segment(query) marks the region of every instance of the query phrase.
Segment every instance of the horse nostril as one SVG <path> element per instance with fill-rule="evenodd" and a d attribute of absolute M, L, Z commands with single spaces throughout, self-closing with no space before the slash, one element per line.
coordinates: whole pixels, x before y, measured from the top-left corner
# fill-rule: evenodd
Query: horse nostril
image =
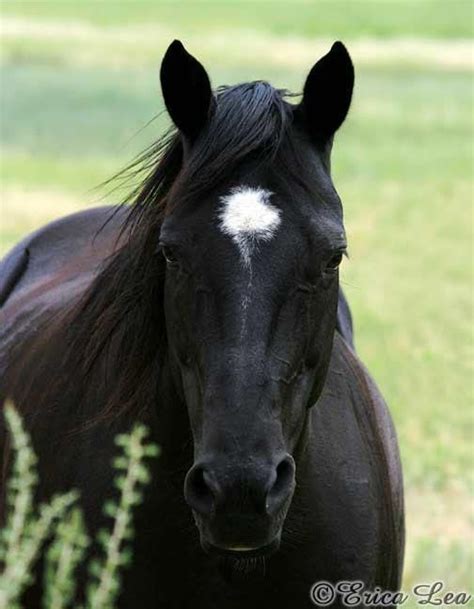
<path fill-rule="evenodd" d="M 267 495 L 266 502 L 266 509 L 268 514 L 275 514 L 284 505 L 294 490 L 295 478 L 295 464 L 293 458 L 289 455 L 285 456 L 276 467 L 276 478 Z"/>
<path fill-rule="evenodd" d="M 184 495 L 187 502 L 192 509 L 203 515 L 208 515 L 213 511 L 217 489 L 209 472 L 202 465 L 195 465 L 189 471 L 185 479 Z"/>

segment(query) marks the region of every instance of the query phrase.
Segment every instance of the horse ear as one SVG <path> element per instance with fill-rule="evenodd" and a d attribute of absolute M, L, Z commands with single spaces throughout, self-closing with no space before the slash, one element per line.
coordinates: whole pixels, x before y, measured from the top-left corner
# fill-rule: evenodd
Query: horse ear
<path fill-rule="evenodd" d="M 340 42 L 335 42 L 329 52 L 316 63 L 311 70 L 305 82 L 302 101 L 297 110 L 298 114 L 302 116 L 304 125 L 316 143 L 324 146 L 329 142 L 336 131 L 341 125 L 346 117 L 351 103 L 354 81 L 354 68 L 348 52 L 344 45 Z"/>
<path fill-rule="evenodd" d="M 207 120 L 214 102 L 209 77 L 203 66 L 190 54 L 186 50 L 180 41 L 176 40 L 171 43 L 166 52 L 161 65 L 160 76 L 162 91 L 167 111 L 176 126 L 188 140 L 192 141 L 196 139 Z"/>

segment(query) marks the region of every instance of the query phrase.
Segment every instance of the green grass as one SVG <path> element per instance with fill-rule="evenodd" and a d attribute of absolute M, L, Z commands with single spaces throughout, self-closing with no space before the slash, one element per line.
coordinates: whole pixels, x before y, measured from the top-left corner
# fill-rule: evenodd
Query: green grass
<path fill-rule="evenodd" d="M 357 348 L 390 404 L 400 438 L 408 501 L 408 545 L 406 585 L 443 578 L 450 588 L 471 587 L 472 552 L 466 541 L 472 534 L 473 519 L 470 510 L 473 464 L 472 363 L 472 191 L 473 81 L 465 64 L 443 65 L 428 58 L 412 62 L 401 56 L 386 64 L 377 57 L 376 46 L 373 62 L 356 55 L 357 84 L 350 118 L 336 140 L 333 161 L 334 180 L 344 203 L 351 258 L 344 262 L 342 281 L 355 317 Z M 68 36 L 33 35 L 27 27 L 7 38 L 1 68 L 1 110 L 0 139 L 3 150 L 1 176 L 3 192 L 0 228 L 0 247 L 3 252 L 28 231 L 59 215 L 98 202 L 103 190 L 93 190 L 162 132 L 168 119 L 162 114 L 141 131 L 145 124 L 163 110 L 158 87 L 157 60 L 171 33 L 193 37 L 192 50 L 205 60 L 215 85 L 265 77 L 277 85 L 299 91 L 317 41 L 307 41 L 305 37 L 348 38 L 347 43 L 365 36 L 439 37 L 440 54 L 458 48 L 456 39 L 472 36 L 471 2 L 362 2 L 299 4 L 253 4 L 222 2 L 209 13 L 209 4 L 120 3 L 3 2 L 3 14 L 50 25 L 53 20 L 69 20 L 79 26 L 79 35 L 69 43 Z M 286 36 L 293 36 L 297 44 L 291 60 L 275 53 Z M 142 23 L 157 21 L 156 49 L 152 33 L 143 38 Z M 109 29 L 130 24 L 128 40 Z M 245 46 L 231 45 L 249 30 Z M 273 45 L 267 54 L 259 45 L 260 40 Z M 235 37 L 226 38 L 229 28 L 235 29 Z M 89 23 L 99 30 L 80 29 Z"/>
<path fill-rule="evenodd" d="M 294 35 L 309 37 L 322 36 L 352 37 L 359 36 L 420 36 L 453 38 L 470 36 L 472 32 L 473 4 L 464 0 L 439 1 L 419 0 L 358 0 L 342 0 L 278 2 L 248 0 L 215 2 L 190 0 L 161 1 L 139 0 L 120 2 L 113 0 L 71 2 L 67 0 L 45 1 L 4 0 L 1 5 L 5 14 L 20 15 L 36 19 L 72 19 L 104 26 L 143 23 L 153 23 L 172 27 L 178 32 L 202 30 L 207 33 L 231 27 L 269 31 L 279 36 Z"/>

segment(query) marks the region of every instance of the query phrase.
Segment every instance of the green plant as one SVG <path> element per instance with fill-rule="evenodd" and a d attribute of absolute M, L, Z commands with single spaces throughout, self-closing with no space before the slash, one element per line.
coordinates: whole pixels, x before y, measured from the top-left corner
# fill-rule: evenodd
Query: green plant
<path fill-rule="evenodd" d="M 120 473 L 115 479 L 115 486 L 120 490 L 120 497 L 118 503 L 111 501 L 107 502 L 104 507 L 105 514 L 115 519 L 111 533 L 103 529 L 99 533 L 98 539 L 104 551 L 104 556 L 93 559 L 90 565 L 91 574 L 94 579 L 89 587 L 87 597 L 87 609 L 93 609 L 99 607 L 103 609 L 111 609 L 119 591 L 120 583 L 120 567 L 124 566 L 130 561 L 131 557 L 129 550 L 124 546 L 124 542 L 133 536 L 133 532 L 131 519 L 133 507 L 139 504 L 142 499 L 141 487 L 149 481 L 149 473 L 143 462 L 145 457 L 158 456 L 158 446 L 143 443 L 148 433 L 144 425 L 136 425 L 130 434 L 121 434 L 116 439 L 116 444 L 123 448 L 124 455 L 117 457 L 114 461 L 114 466 Z"/>
<path fill-rule="evenodd" d="M 58 525 L 55 537 L 48 550 L 46 560 L 44 594 L 44 609 L 62 609 L 71 605 L 75 595 L 76 589 L 74 574 L 75 569 L 83 557 L 89 543 L 89 539 L 85 530 L 82 514 L 78 508 L 74 507 Z"/>
<path fill-rule="evenodd" d="M 8 485 L 7 502 L 8 510 L 7 523 L 0 537 L 0 558 L 3 568 L 0 578 L 0 609 L 13 609 L 20 607 L 19 600 L 23 591 L 31 581 L 32 566 L 54 522 L 63 516 L 72 503 L 76 500 L 77 494 L 73 492 L 53 497 L 50 503 L 40 506 L 36 515 L 34 513 L 33 498 L 37 480 L 35 469 L 36 459 L 28 436 L 25 431 L 20 417 L 12 405 L 5 405 L 5 418 L 12 437 L 12 443 L 15 456 L 12 473 Z"/>
<path fill-rule="evenodd" d="M 13 463 L 7 490 L 7 515 L 5 527 L 0 534 L 0 609 L 21 609 L 21 596 L 31 582 L 35 564 L 50 537 L 51 541 L 45 552 L 45 568 L 43 605 L 45 609 L 64 609 L 76 605 L 77 583 L 75 579 L 76 568 L 82 560 L 89 545 L 89 538 L 84 523 L 82 513 L 77 503 L 78 493 L 74 491 L 54 496 L 49 503 L 34 507 L 34 495 L 38 480 L 36 472 L 36 457 L 20 417 L 12 404 L 8 403 L 4 408 L 5 419 L 12 439 Z M 142 489 L 151 476 L 145 463 L 146 458 L 158 455 L 158 447 L 146 440 L 148 432 L 144 425 L 136 424 L 129 434 L 121 434 L 115 439 L 123 453 L 114 459 L 113 464 L 118 473 L 113 482 L 120 492 L 117 500 L 108 501 L 104 507 L 104 512 L 113 519 L 110 533 L 104 529 L 98 532 L 97 541 L 102 553 L 92 558 L 89 567 L 91 579 L 87 587 L 85 605 L 86 609 L 113 609 L 120 590 L 120 570 L 131 560 L 131 552 L 127 542 L 133 538 L 132 520 L 133 510 L 142 500 Z"/>

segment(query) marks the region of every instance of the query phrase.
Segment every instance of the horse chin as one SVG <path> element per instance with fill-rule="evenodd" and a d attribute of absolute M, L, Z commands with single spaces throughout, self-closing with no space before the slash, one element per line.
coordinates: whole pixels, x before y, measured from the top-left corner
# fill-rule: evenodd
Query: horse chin
<path fill-rule="evenodd" d="M 232 544 L 233 545 L 216 545 L 201 537 L 201 545 L 206 553 L 223 558 L 238 561 L 248 561 L 252 559 L 266 558 L 277 552 L 280 546 L 280 534 L 268 543 L 256 546 Z"/>

